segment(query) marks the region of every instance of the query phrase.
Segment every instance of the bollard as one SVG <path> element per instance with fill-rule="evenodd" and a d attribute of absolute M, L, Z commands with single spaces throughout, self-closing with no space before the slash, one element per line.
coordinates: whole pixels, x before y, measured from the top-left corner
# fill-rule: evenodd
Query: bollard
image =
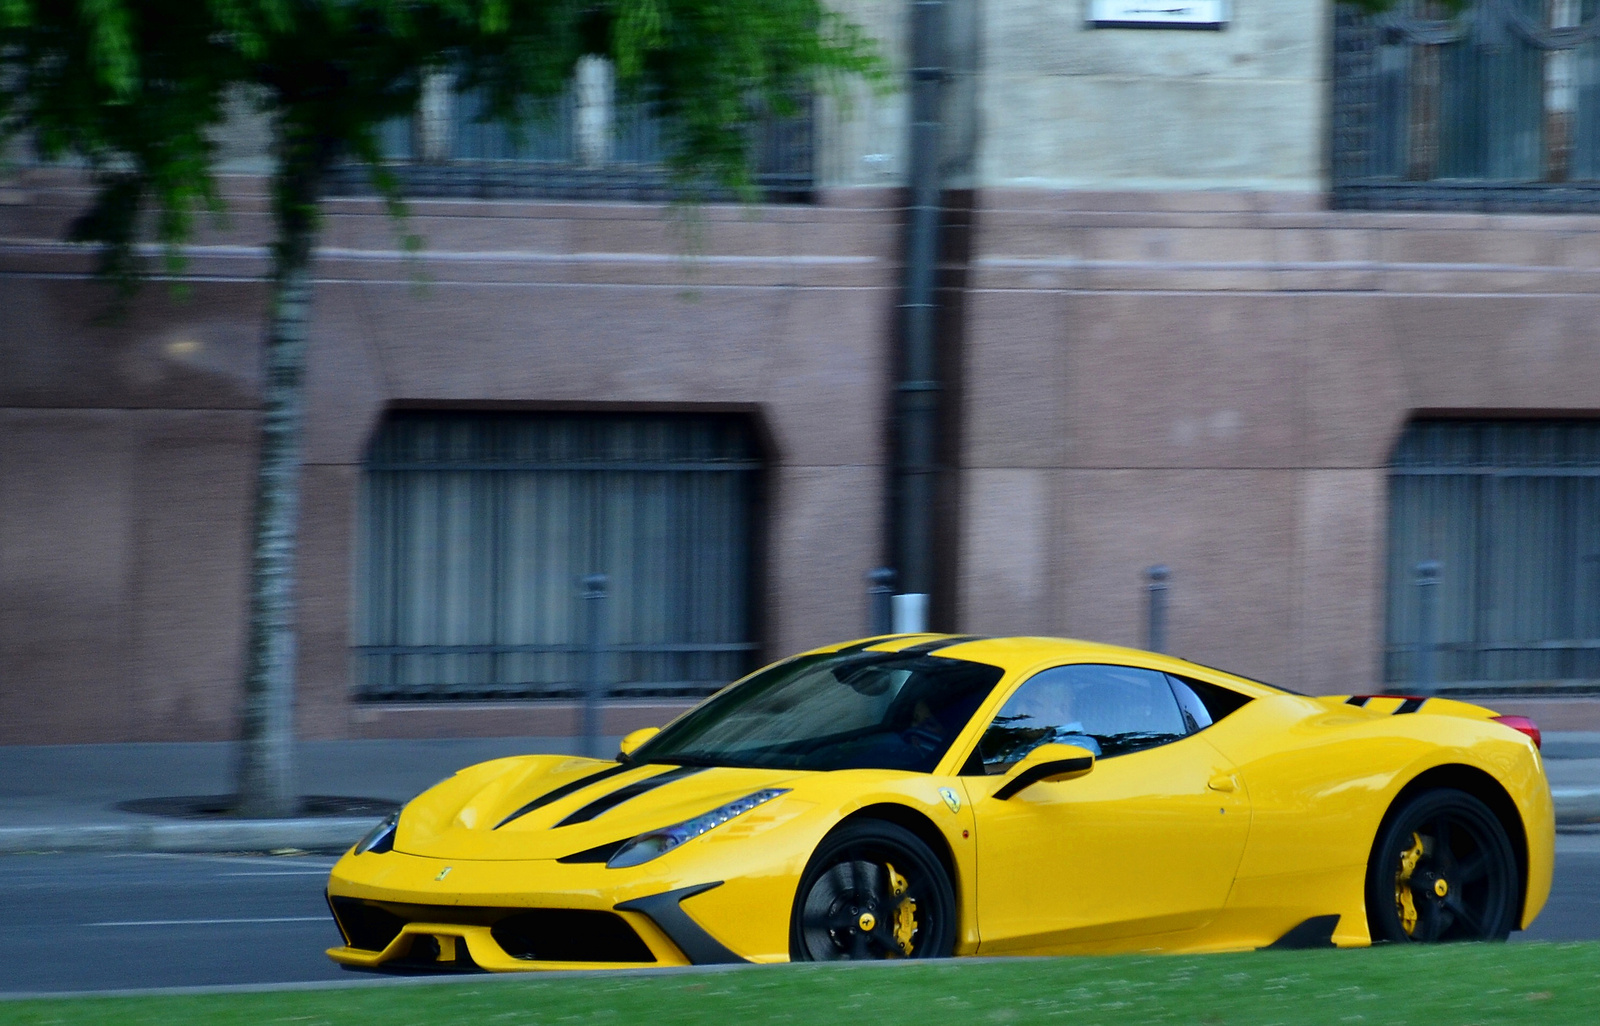
<path fill-rule="evenodd" d="M 891 567 L 878 567 L 868 572 L 868 636 L 884 635 L 891 633 L 892 613 L 892 599 L 896 574 Z"/>
<path fill-rule="evenodd" d="M 1167 616 L 1167 596 L 1170 571 L 1166 565 L 1154 565 L 1146 569 L 1148 596 L 1147 632 L 1146 647 L 1150 652 L 1166 652 Z"/>
<path fill-rule="evenodd" d="M 1433 559 L 1416 563 L 1415 571 L 1419 602 L 1419 619 L 1415 658 L 1415 690 L 1422 695 L 1430 694 L 1434 690 L 1436 681 L 1437 587 L 1440 583 L 1441 563 Z"/>
<path fill-rule="evenodd" d="M 582 577 L 580 592 L 584 602 L 586 636 L 585 645 L 588 664 L 583 699 L 582 726 L 582 753 L 593 758 L 602 758 L 600 748 L 602 703 L 605 696 L 606 686 L 604 670 L 604 609 L 608 580 L 606 574 L 596 573 Z"/>

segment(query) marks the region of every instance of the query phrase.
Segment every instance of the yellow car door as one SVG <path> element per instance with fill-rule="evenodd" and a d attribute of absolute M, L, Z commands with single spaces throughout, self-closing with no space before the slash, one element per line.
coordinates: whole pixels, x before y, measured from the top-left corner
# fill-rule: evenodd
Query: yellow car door
<path fill-rule="evenodd" d="M 1180 679 L 1144 668 L 1082 664 L 1051 668 L 1033 676 L 1010 697 L 985 732 L 963 778 L 975 816 L 979 953 L 1055 953 L 1122 939 L 1149 938 L 1202 927 L 1225 905 L 1250 827 L 1248 796 L 1235 767 L 1200 733 L 1211 721 L 1203 702 Z M 1078 744 L 1098 756 L 1089 772 L 1074 779 L 1032 783 L 1000 798 L 1009 769 L 1041 744 Z"/>

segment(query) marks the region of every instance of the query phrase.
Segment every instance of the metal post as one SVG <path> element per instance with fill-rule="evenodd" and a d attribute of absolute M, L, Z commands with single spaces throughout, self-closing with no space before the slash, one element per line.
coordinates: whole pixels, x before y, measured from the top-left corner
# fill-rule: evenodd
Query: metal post
<path fill-rule="evenodd" d="M 597 573 L 584 576 L 581 582 L 581 594 L 584 601 L 588 669 L 584 693 L 582 725 L 582 754 L 600 759 L 601 713 L 607 685 L 604 670 L 604 601 L 607 591 L 608 579 L 605 574 Z"/>
<path fill-rule="evenodd" d="M 1415 664 L 1415 690 L 1420 694 L 1429 694 L 1435 689 L 1436 677 L 1437 617 L 1437 587 L 1440 582 L 1441 565 L 1438 561 L 1428 560 L 1417 563 L 1415 569 L 1419 601 L 1419 618 Z"/>
<path fill-rule="evenodd" d="M 929 595 L 925 593 L 901 593 L 893 596 L 891 600 L 891 631 L 896 634 L 914 634 L 928 632 L 928 617 Z"/>
<path fill-rule="evenodd" d="M 1167 596 L 1170 571 L 1166 565 L 1155 565 L 1147 568 L 1146 573 L 1149 582 L 1147 586 L 1148 593 L 1147 648 L 1151 652 L 1165 652 L 1167 637 Z"/>
<path fill-rule="evenodd" d="M 938 426 L 941 384 L 937 356 L 938 269 L 942 194 L 940 159 L 945 48 L 944 0 L 912 0 L 909 11 L 910 57 L 908 92 L 911 125 L 908 172 L 909 203 L 901 310 L 902 328 L 895 397 L 897 424 L 894 483 L 891 493 L 892 554 L 903 593 L 900 618 L 909 630 L 926 630 L 926 607 L 933 588 L 935 525 L 939 452 Z"/>
<path fill-rule="evenodd" d="M 894 591 L 895 571 L 888 567 L 878 567 L 867 573 L 869 602 L 868 617 L 868 635 L 873 636 L 888 634 L 891 630 L 891 604 Z"/>

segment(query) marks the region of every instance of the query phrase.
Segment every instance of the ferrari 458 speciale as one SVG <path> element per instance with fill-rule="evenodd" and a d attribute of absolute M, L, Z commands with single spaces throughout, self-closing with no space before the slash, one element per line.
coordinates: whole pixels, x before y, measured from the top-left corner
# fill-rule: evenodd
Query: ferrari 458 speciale
<path fill-rule="evenodd" d="M 1534 920 L 1550 892 L 1554 813 L 1533 723 L 1452 699 L 1376 695 L 1309 697 L 1159 654 L 1062 639 L 901 634 L 832 646 L 773 664 L 720 691 L 663 728 L 629 734 L 614 762 L 549 754 L 501 759 L 466 768 L 417 797 L 339 860 L 328 883 L 328 901 L 346 943 L 328 953 L 346 967 L 381 971 L 517 970 L 972 955 L 1218 950 L 1501 939 Z"/>

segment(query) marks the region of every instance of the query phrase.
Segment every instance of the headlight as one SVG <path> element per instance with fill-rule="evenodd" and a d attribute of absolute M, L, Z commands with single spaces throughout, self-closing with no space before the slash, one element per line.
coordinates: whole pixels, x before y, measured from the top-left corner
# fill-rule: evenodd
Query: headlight
<path fill-rule="evenodd" d="M 375 827 L 356 845 L 353 853 L 357 855 L 369 852 L 382 853 L 392 851 L 398 820 L 406 805 L 411 804 L 408 800 L 396 811 Z M 419 794 L 424 793 L 453 778 L 456 774 L 452 774 L 441 779 Z"/>
<path fill-rule="evenodd" d="M 607 862 L 608 868 L 623 868 L 638 865 L 656 858 L 736 817 L 789 791 L 786 789 L 765 789 L 746 796 L 703 814 L 677 824 L 636 836 L 621 847 Z"/>
<path fill-rule="evenodd" d="M 371 830 L 355 847 L 354 854 L 358 855 L 370 852 L 382 853 L 392 851 L 398 819 L 400 814 L 397 810 Z"/>

